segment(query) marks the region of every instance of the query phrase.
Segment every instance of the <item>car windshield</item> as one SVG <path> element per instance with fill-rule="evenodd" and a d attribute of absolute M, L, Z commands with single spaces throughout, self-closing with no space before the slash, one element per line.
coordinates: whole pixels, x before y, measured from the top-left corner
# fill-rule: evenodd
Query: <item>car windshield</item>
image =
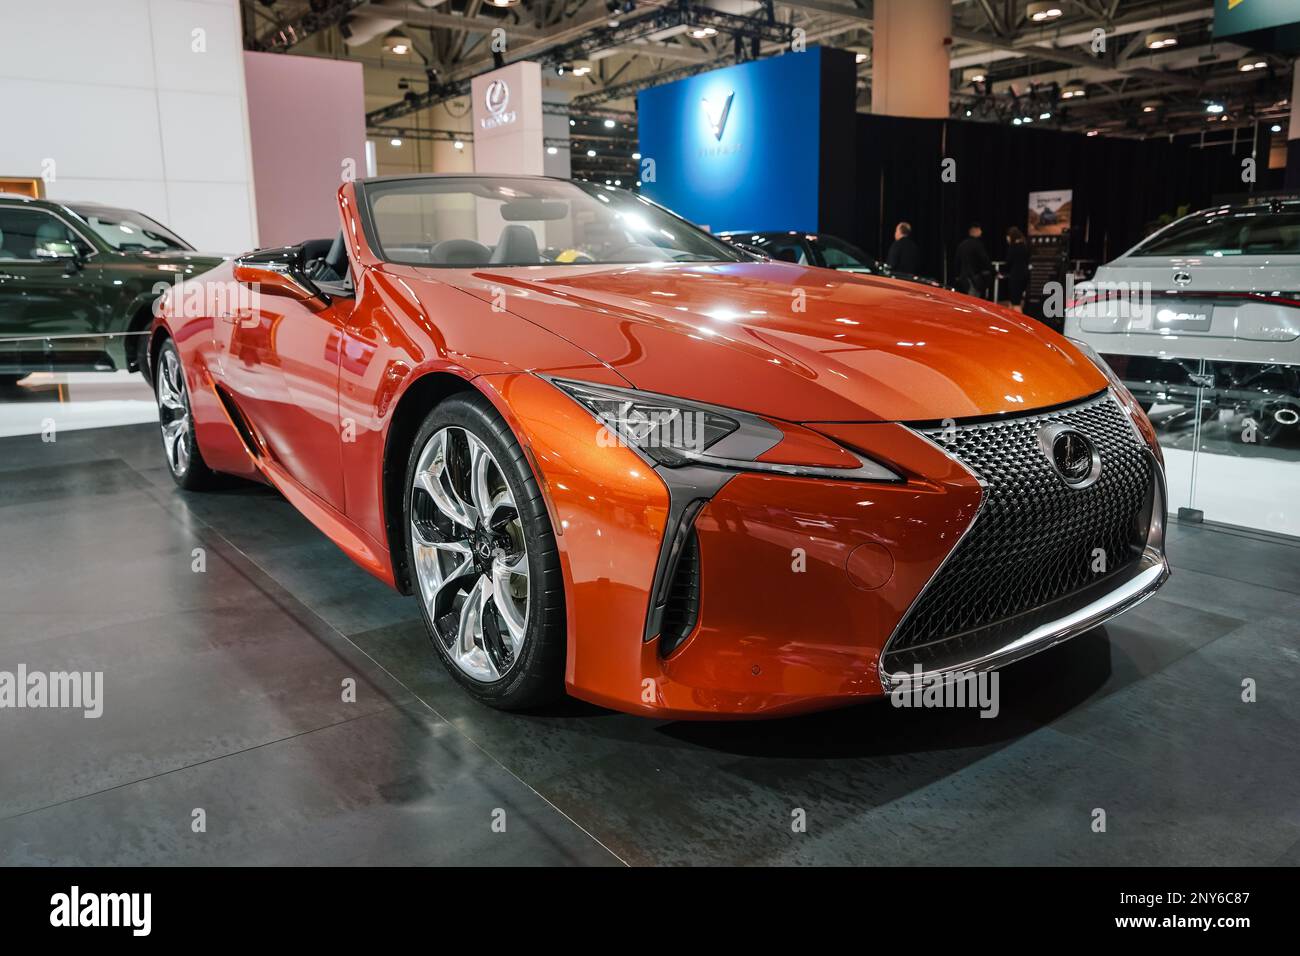
<path fill-rule="evenodd" d="M 395 263 L 449 267 L 520 266 L 618 263 L 746 261 L 741 253 L 643 198 L 620 189 L 560 180 L 499 177 L 432 177 L 363 182 L 362 187 L 372 238 L 382 258 Z"/>
<path fill-rule="evenodd" d="M 1265 209 L 1251 210 L 1215 211 L 1181 221 L 1143 243 L 1129 255 L 1140 257 L 1197 256 L 1286 255 L 1300 255 L 1300 212 L 1273 213 Z"/>
<path fill-rule="evenodd" d="M 70 206 L 72 210 L 94 231 L 96 235 L 117 252 L 131 252 L 189 251 L 193 248 L 159 223 L 135 211 L 102 207 L 84 207 Z"/>

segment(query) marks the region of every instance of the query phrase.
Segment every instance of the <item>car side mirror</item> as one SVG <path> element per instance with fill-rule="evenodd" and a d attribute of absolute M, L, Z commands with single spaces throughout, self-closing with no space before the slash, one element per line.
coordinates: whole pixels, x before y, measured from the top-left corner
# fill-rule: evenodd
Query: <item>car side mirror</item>
<path fill-rule="evenodd" d="M 300 302 L 315 313 L 329 307 L 330 298 L 315 285 L 303 270 L 301 247 L 285 247 L 254 252 L 235 260 L 233 271 L 235 280 L 252 287 L 261 294 L 285 297 Z"/>

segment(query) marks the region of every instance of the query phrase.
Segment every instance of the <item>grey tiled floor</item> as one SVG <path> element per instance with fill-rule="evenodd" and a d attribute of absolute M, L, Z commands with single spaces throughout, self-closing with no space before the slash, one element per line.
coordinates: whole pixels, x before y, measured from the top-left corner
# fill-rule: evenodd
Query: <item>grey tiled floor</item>
<path fill-rule="evenodd" d="M 1300 547 L 1258 536 L 1174 525 L 1169 546 L 1176 574 L 1157 597 L 1108 626 L 1002 673 L 1000 718 L 873 705 L 773 723 L 650 722 L 568 701 L 544 714 L 506 715 L 479 706 L 462 694 L 432 656 L 415 606 L 357 569 L 275 493 L 249 485 L 203 496 L 177 492 L 164 470 L 153 426 L 62 432 L 52 445 L 36 437 L 0 439 L 0 670 L 104 670 L 106 714 L 96 721 L 71 712 L 0 710 L 0 861 L 7 863 L 526 863 L 530 864 L 849 863 L 1253 864 L 1300 861 Z M 1259 702 L 1241 703 L 1241 681 L 1257 680 Z M 807 833 L 790 830 L 795 808 L 807 812 Z M 1092 833 L 1093 810 L 1106 810 L 1106 833 Z M 206 551 L 206 571 L 191 571 L 194 547 Z M 342 681 L 356 680 L 356 702 L 342 700 Z M 191 829 L 195 809 L 206 813 L 206 833 Z"/>

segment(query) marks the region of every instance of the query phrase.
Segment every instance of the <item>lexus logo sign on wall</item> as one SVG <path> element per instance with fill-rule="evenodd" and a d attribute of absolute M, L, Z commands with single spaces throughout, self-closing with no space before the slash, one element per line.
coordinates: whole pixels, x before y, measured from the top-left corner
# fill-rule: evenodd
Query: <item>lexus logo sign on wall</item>
<path fill-rule="evenodd" d="M 508 110 L 509 100 L 509 89 L 507 83 L 502 79 L 497 78 L 488 83 L 484 95 L 484 105 L 489 115 L 485 117 L 479 122 L 483 129 L 493 129 L 515 122 L 517 116 L 516 112 Z"/>
<path fill-rule="evenodd" d="M 489 112 L 498 115 L 505 111 L 509 101 L 509 89 L 504 80 L 496 79 L 488 84 L 485 94 L 485 104 Z"/>

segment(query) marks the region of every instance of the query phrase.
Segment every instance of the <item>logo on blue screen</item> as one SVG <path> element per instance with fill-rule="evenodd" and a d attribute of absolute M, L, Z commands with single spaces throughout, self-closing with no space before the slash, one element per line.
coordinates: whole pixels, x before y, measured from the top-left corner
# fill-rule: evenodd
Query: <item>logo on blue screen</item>
<path fill-rule="evenodd" d="M 701 100 L 709 125 L 716 139 L 720 141 L 723 135 L 734 96 L 734 91 L 728 91 L 726 97 L 720 104 L 706 97 Z"/>
<path fill-rule="evenodd" d="M 639 152 L 655 160 L 658 178 L 644 183 L 643 194 L 691 221 L 718 231 L 733 229 L 817 231 L 818 219 L 820 109 L 808 105 L 820 103 L 820 48 L 752 61 L 640 91 L 638 98 Z"/>

